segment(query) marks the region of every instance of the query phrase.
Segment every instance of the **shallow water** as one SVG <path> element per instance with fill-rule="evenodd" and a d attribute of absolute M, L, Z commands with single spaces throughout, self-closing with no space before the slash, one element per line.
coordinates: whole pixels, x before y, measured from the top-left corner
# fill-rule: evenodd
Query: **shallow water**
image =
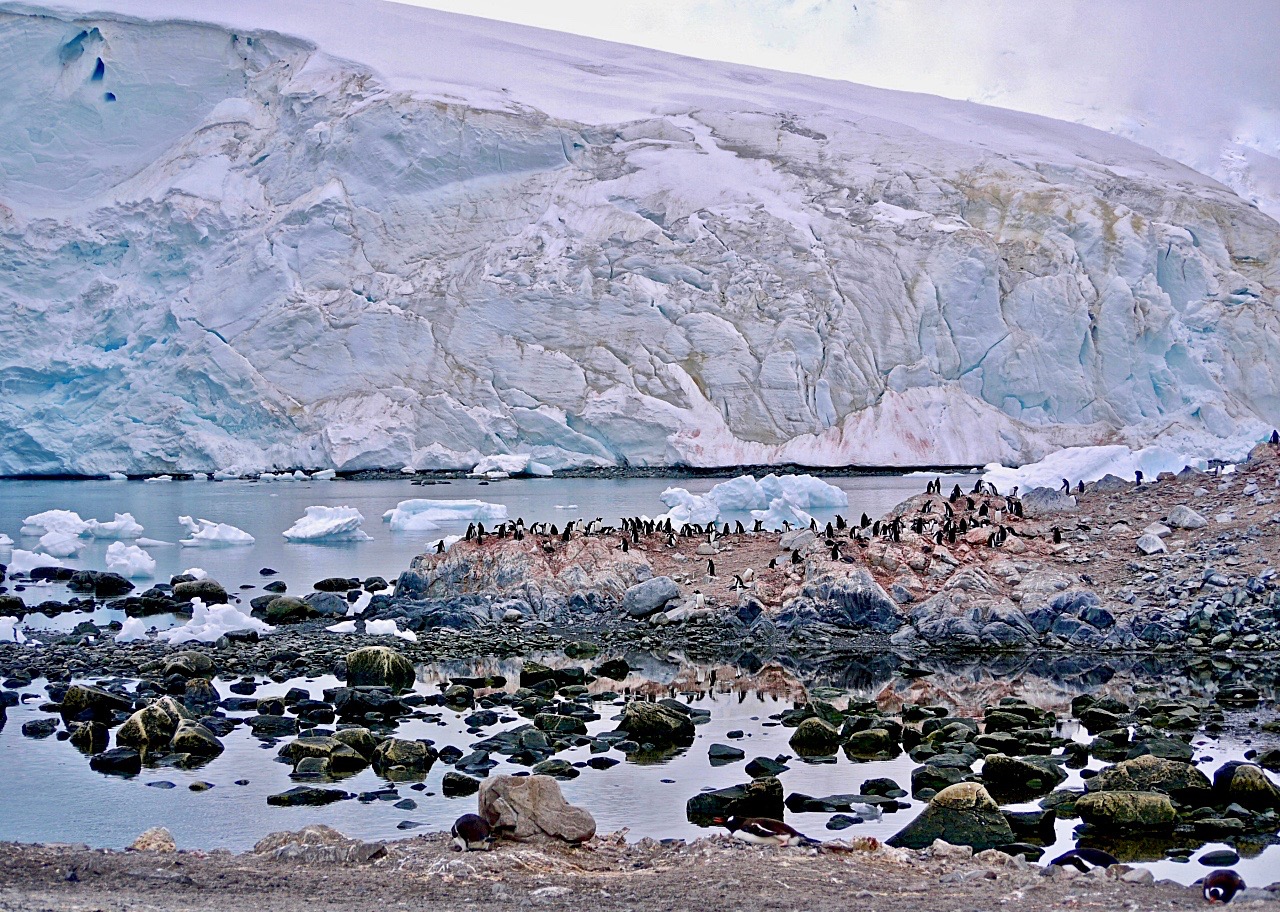
<path fill-rule="evenodd" d="M 392 582 L 434 539 L 465 531 L 465 521 L 430 533 L 392 532 L 381 516 L 403 500 L 418 498 L 457 500 L 474 498 L 507 505 L 510 517 L 561 524 L 570 519 L 602 517 L 612 523 L 624 516 L 657 515 L 666 509 L 658 497 L 669 486 L 680 486 L 701 494 L 723 479 L 624 478 L 510 479 L 486 484 L 474 478 L 427 486 L 412 485 L 407 479 L 312 482 L 177 482 L 165 483 L 90 481 L 0 480 L 0 533 L 8 534 L 18 548 L 35 551 L 39 539 L 18 534 L 24 517 L 52 509 L 73 510 L 85 519 L 111 520 L 115 512 L 130 512 L 144 527 L 143 537 L 175 543 L 144 548 L 157 561 L 156 580 L 167 582 L 171 576 L 192 567 L 202 568 L 232 591 L 243 584 L 261 585 L 260 568 L 274 568 L 292 591 L 308 592 L 315 581 L 329 576 L 358 577 L 381 576 Z M 358 507 L 372 541 L 325 544 L 288 543 L 281 534 L 312 505 Z M 826 479 L 848 493 L 850 504 L 840 510 L 846 517 L 879 516 L 905 498 L 923 490 L 925 478 L 903 476 L 863 476 Z M 189 533 L 176 521 L 180 514 L 232 524 L 256 537 L 254 546 L 186 549 L 175 544 Z M 78 569 L 106 570 L 105 553 L 110 542 L 89 540 L 78 557 L 63 562 Z M 64 586 L 28 587 L 22 595 L 29 604 L 67 597 Z M 818 510 L 813 515 L 826 523 L 836 511 Z M 134 583 L 143 590 L 152 582 L 142 578 Z M 0 548 L 0 564 L 9 557 Z"/>
<path fill-rule="evenodd" d="M 459 814 L 475 809 L 475 797 L 446 798 L 439 794 L 440 779 L 450 767 L 438 762 L 415 792 L 408 781 L 397 783 L 398 796 L 419 802 L 415 810 L 398 810 L 388 801 L 344 801 L 321 808 L 275 808 L 266 806 L 266 796 L 291 788 L 290 766 L 274 761 L 280 744 L 265 745 L 242 726 L 222 739 L 227 751 L 199 770 L 147 769 L 132 779 L 91 772 L 87 759 L 67 742 L 24 738 L 19 730 L 25 721 L 46 716 L 35 708 L 46 698 L 42 680 L 20 691 L 29 698 L 12 710 L 0 736 L 5 772 L 0 798 L 0 840 L 84 842 L 96 846 L 124 847 L 149 826 L 168 826 L 181 847 L 247 849 L 268 832 L 324 822 L 349 835 L 369 839 L 400 838 L 414 833 L 396 828 L 404 820 L 420 824 L 422 832 L 445 830 Z M 778 666 L 712 666 L 683 663 L 676 657 L 627 656 L 640 669 L 624 682 L 597 681 L 591 689 L 598 694 L 608 687 L 653 697 L 672 696 L 712 712 L 692 747 L 658 763 L 634 763 L 615 750 L 606 755 L 623 761 L 608 770 L 583 769 L 578 779 L 560 783 L 568 799 L 592 810 L 602 833 L 627 828 L 629 838 L 695 838 L 708 832 L 685 819 L 685 802 L 700 790 L 747 781 L 743 761 L 712 768 L 706 753 L 711 743 L 729 743 L 746 751 L 746 757 L 792 755 L 787 742 L 793 732 L 769 718 L 794 705 L 800 681 Z M 1112 676 L 1104 666 L 1039 673 L 1024 663 L 1010 685 L 1010 666 L 974 664 L 937 671 L 928 684 L 906 682 L 878 657 L 843 667 L 833 662 L 803 675 L 827 699 L 839 692 L 856 699 L 917 699 L 921 694 L 944 695 L 964 714 L 980 714 L 982 705 L 1012 691 L 1065 717 L 1065 705 L 1075 693 L 1100 690 L 1130 698 L 1159 679 L 1149 668 L 1128 669 Z M 813 763 L 792 759 L 781 778 L 786 791 L 816 796 L 856 792 L 867 778 L 890 777 L 908 789 L 914 763 L 905 754 L 888 761 Z M 442 707 L 422 707 L 438 719 L 406 719 L 394 733 L 400 738 L 428 738 L 464 749 L 494 732 L 528 722 L 502 706 L 495 709 L 514 719 L 474 735 L 466 732 L 462 713 Z M 833 833 L 824 828 L 830 814 L 787 814 L 788 821 L 815 838 L 894 835 L 924 806 L 912 799 L 910 808 Z M 1203 770 L 1210 776 L 1220 763 L 1241 758 L 1251 739 L 1244 714 L 1230 713 L 1226 734 L 1215 739 L 1199 734 L 1194 740 Z M 416 691 L 434 696 L 451 676 L 499 673 L 518 681 L 520 660 L 474 660 L 420 668 Z M 1145 854 L 1134 844 L 1135 859 L 1162 876 L 1190 883 L 1207 871 L 1195 860 L 1221 843 L 1198 848 L 1189 864 L 1162 859 L 1162 846 Z M 1271 846 L 1235 866 L 1249 882 L 1261 885 L 1280 878 L 1280 847 Z M 290 686 L 303 686 L 314 698 L 340 682 L 326 677 L 277 683 L 263 679 L 255 697 L 283 695 Z M 330 785 L 354 793 L 386 787 L 387 781 L 368 769 Z M 587 725 L 591 734 L 614 729 L 621 703 L 598 701 L 594 706 L 603 718 Z M 1073 820 L 1059 821 L 1056 844 L 1045 849 L 1046 860 L 1073 846 Z M 496 753 L 494 774 L 526 770 Z M 554 755 L 575 763 L 591 756 L 585 746 Z M 1060 723 L 1065 736 L 1085 738 L 1073 722 Z M 1070 770 L 1065 788 L 1081 787 L 1079 771 Z M 197 780 L 215 787 L 195 794 L 186 787 Z M 218 680 L 220 694 L 230 697 L 229 680 Z M 147 785 L 163 780 L 176 786 L 167 790 Z M 726 737 L 735 728 L 745 732 L 740 740 Z M 1166 679 L 1161 692 L 1176 692 Z"/>

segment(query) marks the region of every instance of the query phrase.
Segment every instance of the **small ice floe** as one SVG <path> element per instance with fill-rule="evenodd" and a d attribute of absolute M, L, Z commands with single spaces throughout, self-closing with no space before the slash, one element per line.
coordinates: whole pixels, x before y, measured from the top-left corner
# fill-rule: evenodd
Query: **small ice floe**
<path fill-rule="evenodd" d="M 197 567 L 193 567 L 185 570 L 182 574 L 190 577 L 195 580 L 200 580 L 207 579 L 209 575 L 208 572 L 201 568 Z"/>
<path fill-rule="evenodd" d="M 144 527 L 138 523 L 131 513 L 115 513 L 113 520 L 105 522 L 92 519 L 86 521 L 86 533 L 98 539 L 108 539 L 123 540 L 136 539 L 144 532 Z"/>
<path fill-rule="evenodd" d="M 28 536 L 41 536 L 53 532 L 59 532 L 77 536 L 84 534 L 89 529 L 89 524 L 73 511 L 54 509 L 25 517 L 20 534 Z"/>
<path fill-rule="evenodd" d="M 356 633 L 357 627 L 355 620 L 347 620 L 325 627 L 327 631 L 340 634 L 352 634 Z"/>
<path fill-rule="evenodd" d="M 26 642 L 27 638 L 19 626 L 19 620 L 15 618 L 5 617 L 0 617 L 0 643 L 11 643 L 22 644 Z"/>
<path fill-rule="evenodd" d="M 0 549 L 11 547 L 14 543 L 12 539 L 7 535 L 3 533 L 0 533 Z"/>
<path fill-rule="evenodd" d="M 474 467 L 470 474 L 474 477 L 503 478 L 513 476 L 527 475 L 541 477 L 550 477 L 553 473 L 551 468 L 544 464 L 534 461 L 529 454 L 509 454 L 483 457 Z"/>
<path fill-rule="evenodd" d="M 418 638 L 413 631 L 403 631 L 399 629 L 394 618 L 385 620 L 371 620 L 366 622 L 365 630 L 368 635 L 377 636 L 392 635 L 410 642 L 416 642 Z"/>
<path fill-rule="evenodd" d="M 322 481 L 335 480 L 337 474 L 335 470 L 331 469 L 316 471 L 309 477 L 314 481 Z"/>
<path fill-rule="evenodd" d="M 576 504 L 568 504 L 566 505 L 555 505 L 555 510 L 576 510 L 580 507 Z"/>
<path fill-rule="evenodd" d="M 164 483 L 173 481 L 173 476 L 166 474 L 156 476 L 147 478 L 143 480 L 148 483 Z"/>
<path fill-rule="evenodd" d="M 158 540 L 145 537 L 141 537 L 136 540 L 137 544 L 142 547 L 163 547 L 172 546 L 174 543 L 161 540 Z"/>
<path fill-rule="evenodd" d="M 48 555 L 21 549 L 14 549 L 7 567 L 9 575 L 17 573 L 29 574 L 33 569 L 41 567 L 64 567 L 62 561 Z"/>
<path fill-rule="evenodd" d="M 253 536 L 236 527 L 223 523 L 215 523 L 206 519 L 195 520 L 188 516 L 179 516 L 177 521 L 191 533 L 189 538 L 180 540 L 180 544 L 185 547 L 220 547 L 253 545 L 255 541 Z"/>
<path fill-rule="evenodd" d="M 116 541 L 109 546 L 106 553 L 106 563 L 107 569 L 131 579 L 155 577 L 156 562 L 146 551 L 135 545 L 126 545 L 122 542 Z"/>
<path fill-rule="evenodd" d="M 192 599 L 192 618 L 184 625 L 159 632 L 156 637 L 172 644 L 191 642 L 213 643 L 229 632 L 240 630 L 253 630 L 261 635 L 274 632 L 275 628 L 229 604 L 206 606 L 200 598 Z"/>
<path fill-rule="evenodd" d="M 446 524 L 462 524 L 472 522 L 498 523 L 507 519 L 507 506 L 474 499 L 458 500 L 413 499 L 402 501 L 394 508 L 383 513 L 383 520 L 389 522 L 391 530 L 413 532 L 432 531 Z"/>
<path fill-rule="evenodd" d="M 117 472 L 111 472 L 107 474 L 107 479 L 111 481 L 127 481 L 128 477 L 125 473 Z"/>
<path fill-rule="evenodd" d="M 114 636 L 114 641 L 120 643 L 134 642 L 147 639 L 147 629 L 145 624 L 140 618 L 126 618 L 122 623 L 121 630 Z"/>
<path fill-rule="evenodd" d="M 322 543 L 360 541 L 368 541 L 372 538 L 361 529 L 364 519 L 363 515 L 355 508 L 347 506 L 336 507 L 320 506 L 306 507 L 305 514 L 283 533 L 284 537 L 291 542 L 317 542 Z"/>
<path fill-rule="evenodd" d="M 213 473 L 213 480 L 218 481 L 224 481 L 237 480 L 241 478 L 241 474 L 237 471 L 231 470 L 218 470 Z"/>
<path fill-rule="evenodd" d="M 58 558 L 74 558 L 86 543 L 79 535 L 61 531 L 50 531 L 41 536 L 39 543 L 44 552 Z"/>

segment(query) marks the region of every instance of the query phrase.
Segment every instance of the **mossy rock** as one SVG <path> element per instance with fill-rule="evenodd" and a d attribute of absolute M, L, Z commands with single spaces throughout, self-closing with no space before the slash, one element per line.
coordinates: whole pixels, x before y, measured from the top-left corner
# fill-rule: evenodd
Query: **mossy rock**
<path fill-rule="evenodd" d="M 1169 796 L 1163 793 L 1150 791 L 1099 791 L 1086 794 L 1076 801 L 1075 811 L 1085 823 L 1098 827 L 1123 830 L 1134 829 L 1156 830 L 1171 829 L 1176 821 L 1176 812 Z"/>
<path fill-rule="evenodd" d="M 1212 787 L 1219 804 L 1234 803 L 1248 809 L 1257 811 L 1280 810 L 1280 791 L 1269 779 L 1259 766 L 1238 761 L 1233 761 L 1223 765 L 1215 774 Z"/>
<path fill-rule="evenodd" d="M 1182 761 L 1162 758 L 1152 755 L 1144 755 L 1106 767 L 1086 783 L 1087 792 L 1120 791 L 1151 792 L 1164 793 L 1180 803 L 1195 807 L 1209 803 L 1211 796 L 1211 784 L 1208 778 L 1192 764 Z"/>
<path fill-rule="evenodd" d="M 386 686 L 397 692 L 412 688 L 416 678 L 416 672 L 412 663 L 396 650 L 386 646 L 371 646 L 357 649 L 346 656 L 347 672 L 347 683 L 348 687 L 373 686 Z"/>
<path fill-rule="evenodd" d="M 1013 843 L 1015 838 L 1009 823 L 985 788 L 978 783 L 966 782 L 950 786 L 939 792 L 917 818 L 888 840 L 889 845 L 902 848 L 925 848 L 940 838 L 953 845 L 968 845 L 979 851 Z"/>
<path fill-rule="evenodd" d="M 632 740 L 642 744 L 649 743 L 659 748 L 691 745 L 695 737 L 694 726 L 689 716 L 663 705 L 641 701 L 630 701 L 625 708 L 617 730 L 626 732 Z"/>
<path fill-rule="evenodd" d="M 185 720 L 195 721 L 185 708 L 171 697 L 165 696 L 132 714 L 120 728 L 116 735 L 117 746 L 130 747 L 142 751 L 167 747 L 180 723 Z"/>
<path fill-rule="evenodd" d="M 792 735 L 789 742 L 792 749 L 800 756 L 827 756 L 835 753 L 841 742 L 839 731 L 830 724 L 817 716 L 813 716 L 802 720 Z"/>
<path fill-rule="evenodd" d="M 438 752 L 432 747 L 424 742 L 393 738 L 389 738 L 378 745 L 373 755 L 372 761 L 376 770 L 380 773 L 395 769 L 400 769 L 424 774 L 429 771 L 438 757 Z"/>
<path fill-rule="evenodd" d="M 202 758 L 211 758 L 220 755 L 224 750 L 224 745 L 208 728 L 197 722 L 184 720 L 178 726 L 172 737 L 169 746 L 171 750 L 177 753 L 185 753 Z"/>

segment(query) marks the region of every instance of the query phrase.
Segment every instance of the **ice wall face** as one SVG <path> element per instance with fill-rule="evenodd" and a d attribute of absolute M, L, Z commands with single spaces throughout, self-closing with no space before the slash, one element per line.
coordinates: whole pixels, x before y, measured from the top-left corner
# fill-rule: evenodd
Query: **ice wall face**
<path fill-rule="evenodd" d="M 469 467 L 485 454 L 522 451 L 547 464 L 968 463 L 1035 458 L 1056 444 L 1157 441 L 1220 455 L 1280 423 L 1280 226 L 1214 183 L 1142 149 L 1081 128 L 981 107 L 800 79 L 756 88 L 742 68 L 722 68 L 751 104 L 650 54 L 666 97 L 653 117 L 601 124 L 552 117 L 522 102 L 518 83 L 506 103 L 453 84 L 431 93 L 389 89 L 367 66 L 331 59 L 300 38 L 208 25 L 0 13 L 0 85 L 19 86 L 0 121 L 0 371 L 0 474 L 272 468 Z M 563 68 L 566 94 L 596 78 L 590 67 L 542 58 L 543 83 Z"/>

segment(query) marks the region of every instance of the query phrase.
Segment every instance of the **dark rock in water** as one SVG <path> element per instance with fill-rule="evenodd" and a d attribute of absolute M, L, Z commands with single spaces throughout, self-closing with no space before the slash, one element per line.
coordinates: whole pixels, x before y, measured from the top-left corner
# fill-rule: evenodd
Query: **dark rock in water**
<path fill-rule="evenodd" d="M 281 580 L 273 580 L 273 581 L 264 585 L 263 588 L 267 593 L 282 594 L 287 591 L 287 584 Z"/>
<path fill-rule="evenodd" d="M 372 761 L 375 770 L 384 775 L 388 772 L 394 770 L 425 774 L 432 766 L 438 757 L 438 752 L 431 746 L 423 742 L 394 738 L 389 738 L 378 745 L 373 754 Z"/>
<path fill-rule="evenodd" d="M 612 680 L 624 680 L 630 673 L 631 669 L 625 659 L 617 658 L 604 661 L 592 669 L 592 674 L 597 677 L 606 678 Z"/>
<path fill-rule="evenodd" d="M 372 576 L 365 579 L 361 585 L 364 591 L 371 593 L 380 592 L 389 588 L 389 583 L 383 578 L 379 576 Z"/>
<path fill-rule="evenodd" d="M 713 743 L 708 750 L 709 761 L 714 766 L 737 762 L 745 759 L 745 752 L 735 747 L 719 743 Z"/>
<path fill-rule="evenodd" d="M 463 719 L 464 723 L 470 728 L 486 728 L 497 724 L 499 720 L 499 716 L 494 710 L 479 710 L 468 715 Z M 446 703 L 450 702 L 446 698 Z"/>
<path fill-rule="evenodd" d="M 416 672 L 412 663 L 396 650 L 386 646 L 370 646 L 355 650 L 346 656 L 347 682 L 350 687 L 367 686 L 388 686 L 394 691 L 411 689 L 416 678 Z"/>
<path fill-rule="evenodd" d="M 268 577 L 275 576 L 279 572 L 271 568 L 263 567 L 265 568 L 261 568 L 259 572 L 261 576 Z"/>
<path fill-rule="evenodd" d="M 1230 867 L 1236 864 L 1240 861 L 1240 856 L 1236 851 L 1229 849 L 1210 851 L 1199 858 L 1199 863 L 1205 867 L 1222 868 Z"/>
<path fill-rule="evenodd" d="M 694 725 L 689 716 L 663 705 L 632 700 L 625 707 L 617 731 L 627 733 L 631 739 L 643 744 L 648 743 L 660 748 L 691 745 L 695 737 Z"/>
<path fill-rule="evenodd" d="M 618 765 L 619 761 L 613 758 L 604 756 L 593 756 L 587 760 L 587 765 L 593 769 L 602 770 Z"/>
<path fill-rule="evenodd" d="M 187 753 L 197 757 L 215 757 L 223 752 L 224 746 L 212 732 L 197 722 L 184 721 L 177 728 L 170 743 L 170 749 L 176 752 Z"/>
<path fill-rule="evenodd" d="M 249 718 L 248 724 L 254 735 L 259 738 L 278 738 L 298 733 L 298 724 L 296 718 L 274 715 L 260 715 Z"/>
<path fill-rule="evenodd" d="M 22 598 L 18 596 L 4 594 L 0 594 L 0 617 L 22 618 L 27 612 L 27 608 Z M 1 574 L 0 579 L 4 579 Z"/>
<path fill-rule="evenodd" d="M 850 759 L 858 760 L 885 759 L 897 756 L 900 752 L 898 741 L 889 730 L 876 727 L 853 732 L 843 746 L 843 750 Z"/>
<path fill-rule="evenodd" d="M 183 705 L 187 708 L 193 710 L 206 710 L 219 704 L 221 698 L 217 690 L 207 678 L 191 678 L 186 683 L 183 698 Z"/>
<path fill-rule="evenodd" d="M 1161 792 L 1181 803 L 1196 807 L 1209 803 L 1212 797 L 1212 788 L 1209 779 L 1193 765 L 1187 762 L 1165 759 L 1150 755 L 1143 755 L 1105 768 L 1087 782 L 1087 791 L 1092 792 L 1114 791 Z"/>
<path fill-rule="evenodd" d="M 326 592 L 313 592 L 303 597 L 312 616 L 324 618 L 343 618 L 346 614 L 348 603 L 344 598 L 334 593 Z"/>
<path fill-rule="evenodd" d="M 338 742 L 351 748 L 367 760 L 371 760 L 378 744 L 368 729 L 360 727 L 341 729 L 334 734 L 333 739 Z"/>
<path fill-rule="evenodd" d="M 888 840 L 888 844 L 900 848 L 926 848 L 938 838 L 955 845 L 969 845 L 977 851 L 994 848 L 1014 842 L 1014 835 L 999 807 L 983 787 L 977 783 L 967 782 L 947 787 L 935 795 L 926 809 L 914 820 Z"/>
<path fill-rule="evenodd" d="M 1238 761 L 1232 761 L 1223 765 L 1214 775 L 1213 792 L 1218 802 L 1224 804 L 1235 804 L 1253 811 L 1280 810 L 1280 791 L 1269 779 L 1259 766 Z"/>
<path fill-rule="evenodd" d="M 78 572 L 70 568 L 56 567 L 35 567 L 28 575 L 33 582 L 47 581 L 52 582 L 68 582 Z"/>
<path fill-rule="evenodd" d="M 997 753 L 985 757 L 982 773 L 982 779 L 989 792 L 998 799 L 1007 803 L 1023 801 L 1047 794 L 1067 778 L 1065 771 L 1049 757 L 1011 757 Z"/>
<path fill-rule="evenodd" d="M 765 757 L 758 757 L 747 763 L 744 771 L 753 778 L 776 777 L 790 768 L 785 764 L 773 759 Z"/>
<path fill-rule="evenodd" d="M 445 705 L 457 708 L 472 706 L 475 701 L 475 694 L 472 688 L 466 685 L 454 684 L 448 687 L 442 695 Z"/>
<path fill-rule="evenodd" d="M 360 584 L 359 580 L 354 578 L 346 578 L 332 577 L 317 581 L 313 585 L 314 590 L 322 592 L 337 593 L 345 593 L 349 590 L 355 588 L 359 588 Z"/>
<path fill-rule="evenodd" d="M 661 610 L 670 602 L 679 597 L 679 587 L 670 577 L 658 576 L 632 586 L 623 595 L 622 608 L 632 618 L 645 618 Z"/>
<path fill-rule="evenodd" d="M 93 756 L 90 760 L 90 768 L 96 771 L 109 774 L 126 775 L 135 775 L 139 773 L 141 768 L 141 757 L 137 750 L 119 747 Z"/>
<path fill-rule="evenodd" d="M 74 572 L 66 581 L 68 588 L 74 591 L 89 592 L 100 598 L 111 598 L 125 595 L 135 588 L 132 582 L 121 575 L 116 573 L 83 570 Z"/>
<path fill-rule="evenodd" d="M 63 697 L 59 711 L 64 720 L 89 721 L 87 720 L 111 721 L 113 713 L 131 711 L 133 705 L 131 699 L 98 687 L 81 684 L 73 684 L 67 690 Z"/>
<path fill-rule="evenodd" d="M 693 823 L 703 825 L 709 824 L 712 818 L 728 816 L 782 818 L 784 814 L 783 786 L 776 777 L 767 777 L 746 783 L 712 791 L 702 792 L 688 799 L 686 810 L 687 818 Z"/>
<path fill-rule="evenodd" d="M 310 619 L 314 614 L 308 601 L 292 596 L 282 595 L 268 599 L 264 598 L 265 604 L 262 610 L 266 621 L 270 624 L 276 625 L 297 623 Z M 260 599 L 253 599 L 254 603 L 259 603 Z"/>
<path fill-rule="evenodd" d="M 480 782 L 476 779 L 455 771 L 449 771 L 444 774 L 441 785 L 442 794 L 446 797 L 464 797 L 477 793 L 480 787 Z"/>
<path fill-rule="evenodd" d="M 836 831 L 845 829 L 849 827 L 863 822 L 861 818 L 857 817 L 853 817 L 845 814 L 835 814 L 829 819 L 825 825 L 825 829 Z"/>
<path fill-rule="evenodd" d="M 266 803 L 271 806 L 289 807 L 306 806 L 321 806 L 353 797 L 350 793 L 337 789 L 330 789 L 307 786 L 296 786 L 281 793 L 269 796 Z"/>
<path fill-rule="evenodd" d="M 192 719 L 191 714 L 171 697 L 166 696 L 146 706 L 129 717 L 116 733 L 117 746 L 132 747 L 141 750 L 154 750 L 166 748 L 181 721 Z"/>
<path fill-rule="evenodd" d="M 864 781 L 859 792 L 865 795 L 893 798 L 902 798 L 908 794 L 896 781 L 890 778 L 875 778 Z"/>
<path fill-rule="evenodd" d="M 541 731 L 556 734 L 577 734 L 584 735 L 588 732 L 585 723 L 580 719 L 570 716 L 547 713 L 539 713 L 534 718 L 534 726 Z"/>
<path fill-rule="evenodd" d="M 335 690 L 333 698 L 334 709 L 340 717 L 356 719 L 362 718 L 372 712 L 386 718 L 394 718 L 409 713 L 409 708 L 401 700 L 387 689 L 375 687 L 346 687 Z"/>
<path fill-rule="evenodd" d="M 1135 791 L 1103 791 L 1088 793 L 1078 799 L 1075 805 L 1075 812 L 1088 824 L 1115 831 L 1144 829 L 1159 830 L 1170 830 L 1176 821 L 1176 813 L 1168 795 L 1157 792 Z"/>
<path fill-rule="evenodd" d="M 44 718 L 25 722 L 21 728 L 22 734 L 26 737 L 34 739 L 44 739 L 54 734 L 58 726 L 58 720 L 54 718 Z"/>
<path fill-rule="evenodd" d="M 568 761 L 556 758 L 539 761 L 532 768 L 532 772 L 536 775 L 545 775 L 561 780 L 566 780 L 577 778 L 581 772 Z"/>
<path fill-rule="evenodd" d="M 1238 685 L 1220 688 L 1215 698 L 1220 705 L 1236 708 L 1251 708 L 1257 706 L 1261 698 L 1259 691 L 1253 687 L 1245 685 Z"/>
<path fill-rule="evenodd" d="M 94 721 L 79 723 L 68 723 L 71 727 L 69 740 L 73 746 L 85 753 L 100 753 L 106 750 L 109 742 L 109 729 L 102 723 Z"/>
<path fill-rule="evenodd" d="M 217 604 L 224 604 L 228 602 L 228 596 L 223 586 L 214 579 L 203 579 L 177 583 L 173 588 L 173 597 L 179 601 L 188 602 L 199 597 L 206 605 Z"/>
<path fill-rule="evenodd" d="M 1013 811 L 1007 810 L 1001 811 L 1018 839 L 1029 839 L 1040 843 L 1051 844 L 1055 841 L 1055 825 L 1057 818 L 1056 810 L 1049 809 L 1045 810 Z"/>
<path fill-rule="evenodd" d="M 259 699 L 256 703 L 257 712 L 261 715 L 270 716 L 283 716 L 286 710 L 286 706 L 283 699 L 271 697 Z"/>
<path fill-rule="evenodd" d="M 789 743 L 792 749 L 802 756 L 825 756 L 833 754 L 840 743 L 840 733 L 828 723 L 816 717 L 809 717 L 800 723 L 791 737 Z"/>

